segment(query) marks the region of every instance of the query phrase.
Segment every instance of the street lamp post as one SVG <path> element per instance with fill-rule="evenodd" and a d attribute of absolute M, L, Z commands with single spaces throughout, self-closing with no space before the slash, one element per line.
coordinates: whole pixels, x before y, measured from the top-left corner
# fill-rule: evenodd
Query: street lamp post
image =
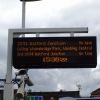
<path fill-rule="evenodd" d="M 22 1 L 22 28 L 25 28 L 25 14 L 26 10 L 25 12 L 26 8 L 26 2 L 37 1 L 41 1 L 39 0 L 19 0 Z"/>
<path fill-rule="evenodd" d="M 26 6 L 25 8 L 26 3 L 25 0 L 23 0 L 22 5 L 22 28 L 25 28 L 25 10 Z"/>

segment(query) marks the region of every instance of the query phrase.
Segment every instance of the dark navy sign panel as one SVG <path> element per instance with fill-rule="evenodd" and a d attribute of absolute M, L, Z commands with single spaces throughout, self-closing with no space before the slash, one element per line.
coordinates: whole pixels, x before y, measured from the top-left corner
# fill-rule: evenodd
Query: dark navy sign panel
<path fill-rule="evenodd" d="M 37 37 L 39 38 L 33 37 L 17 38 L 13 38 L 13 65 L 16 69 L 20 69 L 25 68 L 25 69 L 30 68 L 34 69 L 35 68 L 95 68 L 97 64 L 97 56 L 96 37 L 94 36 L 89 36 L 87 37 Z"/>

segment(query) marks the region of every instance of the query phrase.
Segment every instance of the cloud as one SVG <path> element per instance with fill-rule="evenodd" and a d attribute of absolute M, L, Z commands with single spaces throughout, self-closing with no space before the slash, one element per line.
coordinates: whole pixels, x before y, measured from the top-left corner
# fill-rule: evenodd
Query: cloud
<path fill-rule="evenodd" d="M 87 1 L 82 1 L 82 2 L 75 5 L 69 9 L 65 9 L 65 8 L 58 10 L 58 12 L 53 16 L 49 16 L 50 18 L 43 16 L 42 18 L 46 19 L 45 22 L 44 22 L 39 19 L 41 22 L 39 23 L 38 21 L 38 25 L 39 25 L 43 25 L 41 23 L 44 23 L 44 26 L 49 27 L 76 27 L 85 26 L 89 27 L 89 33 L 84 35 L 96 35 L 98 39 L 99 38 L 99 34 L 98 33 L 100 29 L 99 28 L 100 22 L 98 21 L 100 17 L 98 14 L 99 12 L 99 5 L 98 5 L 100 1 L 97 0 L 95 3 L 93 0 L 92 1 L 91 3 L 90 0 Z M 94 71 L 96 72 L 95 73 L 90 69 L 68 69 L 64 70 L 62 69 L 58 69 L 53 73 L 53 70 L 47 70 L 47 74 L 44 74 L 44 71 L 43 71 L 37 74 L 42 74 L 40 75 L 42 79 L 45 82 L 50 83 L 49 80 L 52 80 L 52 83 L 56 88 L 56 90 L 61 89 L 59 88 L 66 90 L 77 90 L 76 83 L 79 82 L 82 88 L 81 91 L 81 95 L 90 95 L 93 89 L 100 87 L 99 84 L 99 73 L 98 69 Z M 51 74 L 55 74 L 56 77 L 53 77 L 54 80 L 53 81 L 51 76 L 48 77 L 47 77 L 50 72 Z M 43 85 L 46 87 L 43 87 L 48 89 L 48 87 L 47 85 Z M 51 91 L 52 89 L 52 85 L 50 85 L 48 86 L 51 87 Z M 99 39 L 97 41 L 99 44 Z M 32 26 L 31 22 L 30 20 L 30 23 Z M 47 78 L 45 81 L 46 76 Z M 35 73 L 34 75 L 36 75 Z M 56 81 L 55 83 L 55 79 Z M 37 23 L 37 20 L 36 21 Z M 99 52 L 98 53 L 99 55 Z M 46 81 L 47 80 L 49 81 Z"/>
<path fill-rule="evenodd" d="M 7 41 L 6 39 L 8 39 L 2 36 L 2 38 L 0 40 L 0 53 L 1 51 L 0 55 L 0 59 L 3 59 L 4 60 L 6 56 L 6 55 L 7 43 L 6 45 Z"/>

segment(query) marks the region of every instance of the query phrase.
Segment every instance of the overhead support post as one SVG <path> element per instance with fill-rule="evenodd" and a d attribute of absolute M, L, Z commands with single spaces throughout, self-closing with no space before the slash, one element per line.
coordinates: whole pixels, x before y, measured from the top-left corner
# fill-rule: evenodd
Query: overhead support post
<path fill-rule="evenodd" d="M 22 3 L 22 28 L 25 28 L 25 16 L 26 8 L 26 4 L 25 0 L 23 0 Z"/>
<path fill-rule="evenodd" d="M 12 51 L 13 37 L 13 32 L 12 35 L 9 31 L 8 36 L 8 45 L 7 58 L 7 70 L 6 79 L 5 83 L 4 88 L 3 100 L 13 100 L 13 89 L 12 76 Z"/>

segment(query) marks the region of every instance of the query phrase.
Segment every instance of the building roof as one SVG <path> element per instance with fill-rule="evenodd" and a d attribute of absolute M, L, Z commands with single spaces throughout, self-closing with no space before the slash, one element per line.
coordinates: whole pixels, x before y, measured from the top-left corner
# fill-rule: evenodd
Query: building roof
<path fill-rule="evenodd" d="M 100 88 L 97 89 L 92 92 L 91 91 L 91 96 L 100 96 Z"/>
<path fill-rule="evenodd" d="M 51 91 L 49 92 L 28 92 L 28 95 L 45 95 L 43 96 L 47 95 L 50 96 L 63 97 L 80 97 L 80 95 L 79 91 Z"/>

